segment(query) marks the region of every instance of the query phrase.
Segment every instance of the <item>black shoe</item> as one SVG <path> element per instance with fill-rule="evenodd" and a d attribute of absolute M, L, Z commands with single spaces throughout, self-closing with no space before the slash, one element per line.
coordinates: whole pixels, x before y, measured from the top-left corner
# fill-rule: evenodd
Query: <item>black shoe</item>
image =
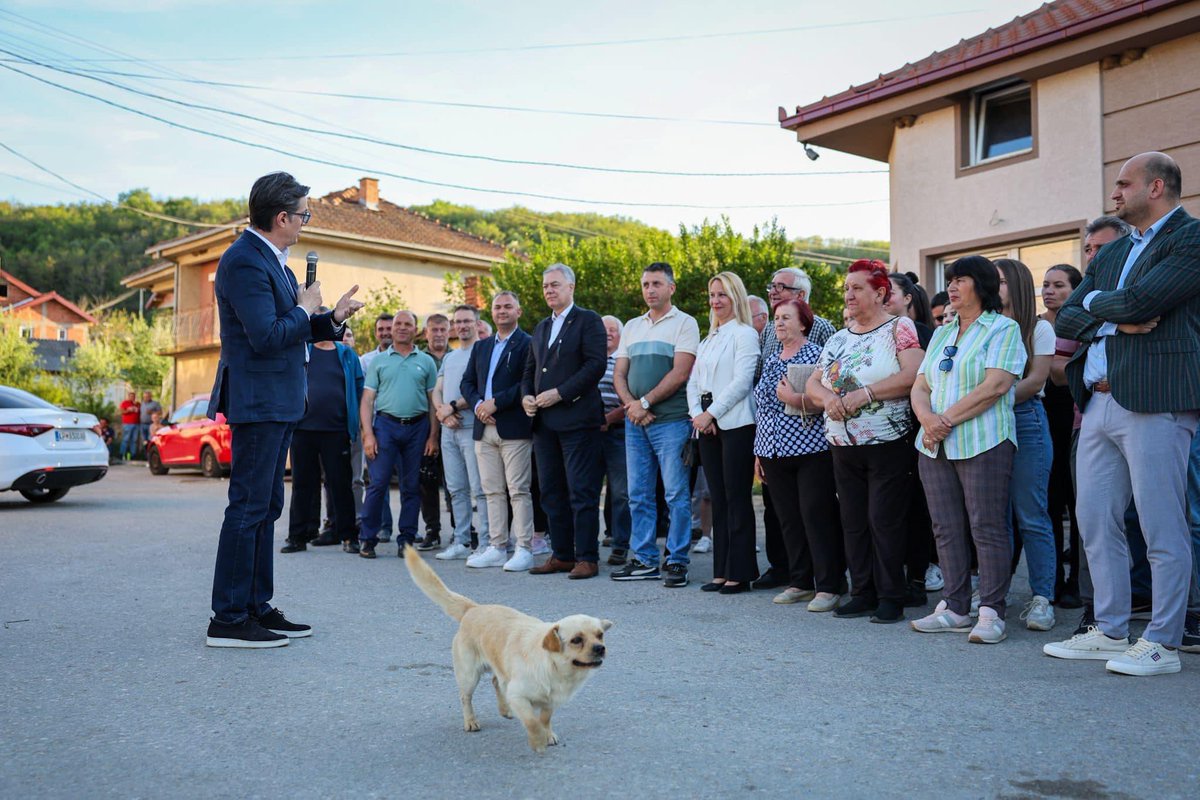
<path fill-rule="evenodd" d="M 380 534 L 377 538 L 378 542 L 386 543 L 391 541 L 391 537 L 390 534 Z"/>
<path fill-rule="evenodd" d="M 307 550 L 307 545 L 303 542 L 298 543 L 287 540 L 284 546 L 280 550 L 281 553 L 288 554 L 286 553 L 302 552 Z"/>
<path fill-rule="evenodd" d="M 311 636 L 312 632 L 311 626 L 290 622 L 279 609 L 275 608 L 258 619 L 259 624 L 264 628 L 273 633 L 283 635 L 289 638 L 302 638 Z"/>
<path fill-rule="evenodd" d="M 607 564 L 611 566 L 621 566 L 627 564 L 628 554 L 627 549 L 619 548 L 614 548 L 607 560 Z"/>
<path fill-rule="evenodd" d="M 853 618 L 874 615 L 878 609 L 878 601 L 865 598 L 861 596 L 857 596 L 852 598 L 849 602 L 841 606 L 833 612 L 834 616 L 840 618 Z"/>
<path fill-rule="evenodd" d="M 1200 653 L 1200 614 L 1188 613 L 1185 619 L 1185 631 L 1180 645 L 1178 649 L 1181 651 L 1193 653 Z"/>
<path fill-rule="evenodd" d="M 358 555 L 363 558 L 370 559 L 376 559 L 376 544 L 374 541 L 360 542 L 360 549 Z"/>
<path fill-rule="evenodd" d="M 909 581 L 907 588 L 907 592 L 902 606 L 906 608 L 927 606 L 928 602 L 927 594 L 924 585 L 924 580 L 923 579 Z"/>
<path fill-rule="evenodd" d="M 349 540 L 342 542 L 342 546 L 343 552 L 348 553 L 356 554 L 360 552 L 360 547 L 357 541 L 353 540 Z"/>
<path fill-rule="evenodd" d="M 752 583 L 752 587 L 757 590 L 764 590 L 781 587 L 788 585 L 788 580 L 777 577 L 772 571 L 769 570 Z"/>
<path fill-rule="evenodd" d="M 605 547 L 612 547 L 613 542 L 613 538 L 610 536 L 605 536 L 600 544 Z"/>
<path fill-rule="evenodd" d="M 719 592 L 724 585 L 724 583 L 709 582 L 704 584 L 700 588 L 701 591 L 710 593 Z"/>
<path fill-rule="evenodd" d="M 289 639 L 286 635 L 274 633 L 261 626 L 257 620 L 248 617 L 243 622 L 235 624 L 226 624 L 211 620 L 207 632 L 206 645 L 210 647 L 242 648 L 257 649 L 287 646 Z"/>
<path fill-rule="evenodd" d="M 728 581 L 717 590 L 720 595 L 730 595 L 748 592 L 752 590 L 752 586 L 750 582 L 739 582 L 733 585 Z"/>
<path fill-rule="evenodd" d="M 316 547 L 337 545 L 341 542 L 336 535 L 334 535 L 332 531 L 323 531 L 318 537 L 310 541 L 309 544 Z"/>
<path fill-rule="evenodd" d="M 418 543 L 416 545 L 417 551 L 428 551 L 441 548 L 441 542 L 440 535 L 428 535 Z"/>
<path fill-rule="evenodd" d="M 666 564 L 664 570 L 666 574 L 663 585 L 669 588 L 680 588 L 685 587 L 689 584 L 688 571 L 685 565 L 677 563 Z"/>
<path fill-rule="evenodd" d="M 421 545 L 413 541 L 407 541 L 397 540 L 397 556 L 403 559 L 406 547 L 414 547 L 418 550 L 423 549 Z"/>
<path fill-rule="evenodd" d="M 1087 632 L 1088 628 L 1096 626 L 1096 621 L 1094 613 L 1094 606 L 1090 603 L 1084 606 L 1084 610 L 1079 623 L 1072 635 L 1078 635 Z"/>
<path fill-rule="evenodd" d="M 1078 593 L 1073 591 L 1068 587 L 1056 595 L 1055 606 L 1061 609 L 1077 609 L 1083 607 L 1083 603 Z"/>
<path fill-rule="evenodd" d="M 327 533 L 332 534 L 334 529 L 334 525 L 333 520 L 328 518 L 323 520 L 320 532 L 322 535 Z"/>
<path fill-rule="evenodd" d="M 1130 620 L 1136 620 L 1147 621 L 1152 619 L 1152 606 L 1150 598 L 1134 596 L 1131 601 Z"/>
<path fill-rule="evenodd" d="M 656 580 L 660 579 L 661 575 L 658 567 L 645 565 L 634 556 L 626 566 L 619 570 L 614 571 L 610 574 L 610 578 L 615 581 Z"/>
<path fill-rule="evenodd" d="M 905 618 L 903 611 L 904 605 L 894 600 L 880 600 L 876 612 L 871 616 L 869 621 L 873 623 L 886 624 L 896 623 L 904 620 Z"/>
<path fill-rule="evenodd" d="M 691 532 L 691 540 L 693 544 L 698 541 L 702 538 L 703 534 L 702 530 L 699 528 L 693 528 Z"/>

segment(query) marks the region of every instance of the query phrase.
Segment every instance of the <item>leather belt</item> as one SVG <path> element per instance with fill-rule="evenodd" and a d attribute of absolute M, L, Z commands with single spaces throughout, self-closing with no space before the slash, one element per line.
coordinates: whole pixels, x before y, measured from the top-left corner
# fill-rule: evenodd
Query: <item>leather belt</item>
<path fill-rule="evenodd" d="M 404 418 L 389 414 L 381 411 L 377 411 L 377 414 L 401 425 L 409 425 L 416 424 L 428 418 L 425 414 L 412 417 Z"/>
<path fill-rule="evenodd" d="M 1091 391 L 1094 393 L 1111 393 L 1111 385 L 1107 379 L 1102 379 L 1091 386 Z"/>

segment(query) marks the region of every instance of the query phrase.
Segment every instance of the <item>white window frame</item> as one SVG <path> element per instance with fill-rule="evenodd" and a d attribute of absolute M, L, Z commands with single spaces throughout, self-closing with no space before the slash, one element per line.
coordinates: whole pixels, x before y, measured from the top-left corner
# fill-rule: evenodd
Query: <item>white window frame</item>
<path fill-rule="evenodd" d="M 67 328 L 63 327 L 59 327 L 57 333 L 57 337 L 58 341 L 68 341 L 69 337 L 69 332 Z"/>
<path fill-rule="evenodd" d="M 19 335 L 23 338 L 30 339 L 34 338 L 34 328 L 30 325 L 19 325 Z"/>
<path fill-rule="evenodd" d="M 1023 81 L 1018 83 L 978 90 L 972 94 L 970 112 L 970 162 L 967 166 L 975 166 L 992 163 L 1032 152 L 1034 142 L 1029 147 L 987 158 L 982 157 L 984 134 L 986 127 L 987 106 L 991 101 L 1010 97 L 1016 94 L 1024 93 L 1028 95 L 1030 103 L 1031 139 L 1033 134 L 1032 127 L 1034 111 L 1032 85 Z"/>

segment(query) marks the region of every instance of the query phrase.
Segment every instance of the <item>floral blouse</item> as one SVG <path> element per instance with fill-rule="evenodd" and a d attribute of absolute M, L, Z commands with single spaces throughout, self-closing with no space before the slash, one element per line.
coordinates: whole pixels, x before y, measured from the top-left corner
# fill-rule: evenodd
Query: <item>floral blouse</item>
<path fill-rule="evenodd" d="M 754 390 L 757 426 L 754 445 L 754 455 L 761 457 L 773 458 L 806 455 L 828 450 L 823 415 L 818 411 L 805 416 L 788 415 L 784 411 L 784 404 L 777 398 L 776 387 L 787 372 L 788 366 L 794 364 L 817 364 L 822 349 L 810 341 L 800 348 L 795 355 L 786 361 L 781 358 L 781 351 L 765 359 L 762 366 L 762 375 Z"/>

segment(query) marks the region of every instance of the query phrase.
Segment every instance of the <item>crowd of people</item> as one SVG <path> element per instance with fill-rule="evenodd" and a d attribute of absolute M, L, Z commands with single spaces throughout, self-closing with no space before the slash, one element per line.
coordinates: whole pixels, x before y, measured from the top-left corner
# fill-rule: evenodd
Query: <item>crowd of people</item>
<path fill-rule="evenodd" d="M 1050 657 L 1105 661 L 1109 671 L 1142 676 L 1180 670 L 1179 650 L 1200 652 L 1200 437 L 1196 436 L 1200 391 L 1200 224 L 1180 208 L 1180 169 L 1162 154 L 1143 154 L 1123 166 L 1113 196 L 1118 215 L 1098 217 L 1085 230 L 1086 275 L 1064 263 L 1035 276 L 1020 260 L 965 256 L 945 266 L 946 290 L 929 298 L 917 278 L 868 259 L 852 263 L 844 280 L 842 328 L 813 313 L 811 280 L 799 268 L 780 269 L 756 297 L 733 271 L 709 279 L 706 327 L 673 303 L 677 283 L 670 264 L 650 263 L 640 277 L 646 313 L 624 321 L 575 305 L 576 275 L 565 263 L 544 269 L 542 290 L 549 313 L 528 334 L 519 327 L 523 298 L 504 290 L 491 299 L 492 332 L 469 304 L 424 320 L 425 349 L 418 348 L 419 319 L 406 309 L 376 320 L 377 348 L 359 357 L 346 342 L 309 345 L 307 410 L 292 439 L 293 495 L 286 554 L 328 544 L 369 559 L 390 538 L 473 568 L 587 579 L 600 574 L 602 517 L 614 582 L 657 580 L 670 589 L 688 586 L 692 553 L 711 550 L 712 576 L 699 589 L 720 596 L 771 588 L 775 604 L 806 604 L 807 611 L 885 624 L 906 621 L 916 633 L 960 632 L 972 643 L 993 644 L 1006 639 L 1014 574 L 1023 553 L 1031 593 L 1018 618 L 1030 631 L 1051 631 L 1063 609 L 1083 609 L 1073 634 L 1043 646 Z M 754 496 L 761 485 L 766 569 L 760 569 Z M 393 524 L 389 498 L 392 479 L 399 482 L 400 510 Z M 322 532 L 319 487 L 324 482 L 331 523 Z M 453 530 L 443 543 L 440 519 L 444 495 Z M 1140 638 L 1130 640 L 1130 619 L 1150 620 Z M 931 610 L 928 592 L 942 592 Z"/>

